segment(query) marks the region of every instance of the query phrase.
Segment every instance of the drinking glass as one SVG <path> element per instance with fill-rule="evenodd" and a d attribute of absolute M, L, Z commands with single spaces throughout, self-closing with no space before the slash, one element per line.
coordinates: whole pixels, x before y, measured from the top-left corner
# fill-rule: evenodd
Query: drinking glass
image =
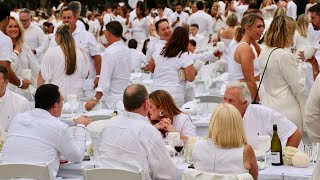
<path fill-rule="evenodd" d="M 177 164 L 181 164 L 183 161 L 184 160 L 180 158 L 182 158 L 182 151 L 184 147 L 184 141 L 180 139 L 179 140 L 175 140 L 174 143 L 174 147 L 175 149 L 178 153 L 178 157 Z"/>
<path fill-rule="evenodd" d="M 312 144 L 308 144 L 304 145 L 304 153 L 308 155 L 310 162 L 311 164 L 313 162 L 313 158 L 312 160 L 313 156 L 313 149 Z"/>
<path fill-rule="evenodd" d="M 74 114 L 73 115 L 75 107 L 78 102 L 77 97 L 77 95 L 75 94 L 69 94 L 67 98 L 68 98 L 68 102 L 71 108 L 72 118 Z"/>

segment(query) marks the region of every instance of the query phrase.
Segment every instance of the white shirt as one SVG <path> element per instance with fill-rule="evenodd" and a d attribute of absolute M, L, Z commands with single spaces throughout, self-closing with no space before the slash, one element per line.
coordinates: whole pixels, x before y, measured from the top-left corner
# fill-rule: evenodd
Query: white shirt
<path fill-rule="evenodd" d="M 84 52 L 77 48 L 76 51 L 76 69 L 73 75 L 66 75 L 65 62 L 66 64 L 65 56 L 60 46 L 49 48 L 44 56 L 43 60 L 41 64 L 41 74 L 46 84 L 53 84 L 58 85 L 63 97 L 67 98 L 67 94 L 75 94 L 79 97 L 83 97 L 83 81 L 87 78 L 89 71 L 88 67 L 89 61 Z"/>
<path fill-rule="evenodd" d="M 148 44 L 148 48 L 146 54 L 146 60 L 144 60 L 148 63 L 149 63 L 154 53 L 160 49 L 161 49 L 165 46 L 166 42 L 165 40 L 161 40 L 153 37 L 151 37 L 149 42 Z"/>
<path fill-rule="evenodd" d="M 106 48 L 104 53 L 102 57 L 102 61 L 100 78 L 98 86 L 96 89 L 97 92 L 103 92 L 103 98 L 107 104 L 108 108 L 112 108 L 118 101 L 122 101 L 124 89 L 129 85 L 130 81 L 131 64 L 132 64 L 131 56 L 129 48 L 121 41 L 117 41 L 112 44 L 107 48 Z"/>
<path fill-rule="evenodd" d="M 2 150 L 1 158 L 4 163 L 21 163 L 42 164 L 49 163 L 49 167 L 51 167 L 53 171 L 53 175 L 56 176 L 59 168 L 59 160 L 61 155 L 63 155 L 65 160 L 76 162 L 81 162 L 84 156 L 86 144 L 85 143 L 86 130 L 81 127 L 77 127 L 74 137 L 72 135 L 68 125 L 62 122 L 57 118 L 53 116 L 47 111 L 36 108 L 37 109 L 20 114 L 15 117 L 10 125 L 5 143 Z"/>
<path fill-rule="evenodd" d="M 149 35 L 149 29 L 150 23 L 145 17 L 141 19 L 137 18 L 133 19 L 132 24 L 132 29 L 131 27 L 130 31 L 132 34 L 132 38 L 137 40 L 139 43 L 139 41 L 143 41 L 147 39 L 148 39 Z"/>
<path fill-rule="evenodd" d="M 208 14 L 206 13 L 202 10 L 198 10 L 197 12 L 191 15 L 188 21 L 189 26 L 190 25 L 194 24 L 198 24 L 199 28 L 198 34 L 199 33 L 206 37 L 210 37 L 209 36 L 212 32 L 213 23 L 212 21 L 212 17 Z"/>
<path fill-rule="evenodd" d="M 235 7 L 237 18 L 238 16 L 238 21 L 240 24 L 243 17 L 243 14 L 246 13 L 244 12 L 248 10 L 249 5 L 241 5 L 243 4 L 240 5 L 236 7 Z"/>
<path fill-rule="evenodd" d="M 11 62 L 11 57 L 13 50 L 13 46 L 11 38 L 6 35 L 0 30 L 0 61 L 7 61 Z"/>
<path fill-rule="evenodd" d="M 130 50 L 131 57 L 132 61 L 132 65 L 131 69 L 133 70 L 137 69 L 141 69 L 141 64 L 144 63 L 148 64 L 144 61 L 146 60 L 146 56 L 141 52 L 135 49 L 130 48 L 129 50 Z"/>
<path fill-rule="evenodd" d="M 24 38 L 25 42 L 31 49 L 36 51 L 36 58 L 37 56 L 39 63 L 41 60 L 41 58 L 47 49 L 49 44 L 49 40 L 47 36 L 46 36 L 41 28 L 31 23 L 29 27 L 25 30 L 24 34 Z"/>
<path fill-rule="evenodd" d="M 0 97 L 0 129 L 4 128 L 4 131 L 7 131 L 10 123 L 12 120 L 15 115 L 22 113 L 31 109 L 31 105 L 28 100 L 24 97 L 18 94 L 11 91 L 7 88 L 6 89 L 4 96 Z"/>
<path fill-rule="evenodd" d="M 181 82 L 179 79 L 179 71 L 181 68 L 185 68 L 193 64 L 193 58 L 190 54 L 186 52 L 181 54 L 179 53 L 177 57 L 168 58 L 161 55 L 160 56 L 160 51 L 158 51 L 154 53 L 153 57 L 155 65 L 154 75 L 153 78 L 152 91 L 159 90 L 159 89 L 168 91 L 175 101 L 179 108 L 180 107 L 184 104 L 184 95 L 186 84 L 186 82 Z"/>
<path fill-rule="evenodd" d="M 119 15 L 115 16 L 112 12 L 111 14 L 106 13 L 104 16 L 104 20 L 103 18 L 104 23 L 103 30 L 105 30 L 105 27 L 109 22 L 114 21 L 122 22 L 122 17 Z"/>
<path fill-rule="evenodd" d="M 100 163 L 103 167 L 112 168 L 117 168 L 135 171 L 139 169 L 143 170 L 147 180 L 156 179 L 169 179 L 174 180 L 176 175 L 176 168 L 166 148 L 160 132 L 150 124 L 147 122 L 146 118 L 139 114 L 128 112 L 123 112 L 125 113 L 108 120 L 104 128 L 97 138 L 97 148 L 99 155 Z"/>
<path fill-rule="evenodd" d="M 189 39 L 192 39 L 196 41 L 196 52 L 199 52 L 203 50 L 206 50 L 208 45 L 208 39 L 204 36 L 198 33 L 194 36 L 191 34 L 189 35 Z"/>
<path fill-rule="evenodd" d="M 196 136 L 196 128 L 193 124 L 189 115 L 182 113 L 179 114 L 174 116 L 173 118 L 173 122 L 172 126 L 179 132 L 185 136 L 186 136 L 190 139 Z"/>
<path fill-rule="evenodd" d="M 86 30 L 86 28 L 83 22 L 79 20 L 77 20 L 76 25 L 78 27 L 83 30 Z M 62 25 L 62 20 L 61 20 L 55 24 L 53 33 L 55 33 L 56 32 L 58 27 L 61 25 Z"/>
<path fill-rule="evenodd" d="M 225 9 L 226 5 L 222 0 L 219 0 L 218 3 L 220 7 L 220 9 L 223 15 L 225 13 Z"/>
<path fill-rule="evenodd" d="M 176 29 L 174 28 L 182 26 L 183 23 L 187 24 L 189 17 L 188 13 L 184 12 L 181 12 L 179 15 L 177 12 L 173 12 L 175 13 L 172 13 L 168 19 L 168 20 L 170 24 L 171 27 L 172 23 L 176 21 L 178 16 L 179 18 L 179 22 L 175 24 L 175 26 L 171 28 Z"/>
<path fill-rule="evenodd" d="M 85 30 L 83 30 L 77 26 L 76 30 L 72 33 L 72 35 L 75 41 L 76 46 L 84 51 L 88 57 L 89 61 L 89 79 L 95 79 L 96 77 L 96 72 L 95 68 L 94 61 L 92 58 L 93 56 L 100 55 L 100 52 L 98 48 L 97 47 L 98 42 L 92 34 Z M 50 43 L 50 47 L 58 46 L 57 45 L 57 44 L 54 38 L 53 38 Z"/>
<path fill-rule="evenodd" d="M 297 129 L 297 126 L 296 126 L 284 116 L 278 112 L 268 107 L 262 105 L 250 104 L 247 108 L 243 118 L 244 120 L 244 128 L 248 143 L 253 147 L 257 145 L 258 136 L 262 136 L 269 135 L 272 139 L 273 133 L 273 124 L 277 124 L 277 130 L 282 146 L 285 147 L 288 139 Z"/>
<path fill-rule="evenodd" d="M 211 139 L 199 139 L 195 144 L 192 152 L 193 162 L 195 169 L 205 172 L 211 173 L 215 173 L 235 175 L 246 173 L 249 171 L 244 167 L 243 162 L 243 157 L 244 145 L 239 148 L 222 148 L 214 144 Z"/>
<path fill-rule="evenodd" d="M 292 0 L 288 2 L 287 5 L 287 10 L 286 12 L 287 16 L 292 17 L 295 21 L 297 18 L 297 6 Z"/>
<path fill-rule="evenodd" d="M 171 8 L 165 7 L 163 14 L 164 12 L 164 16 L 169 17 L 173 12 L 173 10 Z"/>

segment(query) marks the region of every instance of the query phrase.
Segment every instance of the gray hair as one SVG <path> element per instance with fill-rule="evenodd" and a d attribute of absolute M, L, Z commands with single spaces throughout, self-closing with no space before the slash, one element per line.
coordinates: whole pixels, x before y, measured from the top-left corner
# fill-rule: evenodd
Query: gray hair
<path fill-rule="evenodd" d="M 81 11 L 81 3 L 78 1 L 71 1 L 68 5 L 68 6 L 73 12 L 74 13 L 80 13 Z"/>
<path fill-rule="evenodd" d="M 31 18 L 32 17 L 31 12 L 29 9 L 25 8 L 24 8 L 20 10 L 19 15 L 22 13 L 24 13 L 29 14 L 27 15 Z"/>
<path fill-rule="evenodd" d="M 251 104 L 252 101 L 250 93 L 248 87 L 247 89 L 247 85 L 244 83 L 242 83 L 238 81 L 234 81 L 229 83 L 228 83 L 226 87 L 226 90 L 234 88 L 238 88 L 242 90 L 242 100 L 247 101 L 248 104 Z"/>

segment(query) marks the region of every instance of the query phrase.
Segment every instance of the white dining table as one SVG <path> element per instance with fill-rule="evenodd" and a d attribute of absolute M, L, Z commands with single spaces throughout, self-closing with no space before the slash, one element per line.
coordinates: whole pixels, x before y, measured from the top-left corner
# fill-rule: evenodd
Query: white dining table
<path fill-rule="evenodd" d="M 297 167 L 282 165 L 284 166 L 271 166 L 259 171 L 258 179 L 261 180 L 308 180 L 311 178 L 314 167 L 313 165 L 308 166 L 310 167 L 304 168 L 297 168 Z M 58 172 L 57 177 L 61 177 L 64 179 L 77 179 L 81 180 L 83 179 L 82 174 L 83 169 L 86 168 L 95 168 L 99 167 L 98 163 L 96 161 L 90 160 L 92 161 L 84 161 L 81 163 L 68 163 L 60 165 L 60 167 Z M 177 180 L 181 180 L 183 172 L 187 169 L 190 164 L 189 164 L 185 162 L 177 165 L 177 171 L 176 178 Z M 176 158 L 173 158 L 173 161 L 176 162 Z"/>

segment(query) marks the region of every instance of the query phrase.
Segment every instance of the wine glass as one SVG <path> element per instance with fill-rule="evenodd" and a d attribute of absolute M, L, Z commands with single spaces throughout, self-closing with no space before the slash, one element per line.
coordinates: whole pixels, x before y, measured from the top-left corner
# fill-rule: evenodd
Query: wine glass
<path fill-rule="evenodd" d="M 77 96 L 76 94 L 68 94 L 68 98 L 67 96 L 68 100 L 68 102 L 71 108 L 72 118 L 74 114 L 72 113 L 74 113 L 75 105 L 78 103 Z"/>
<path fill-rule="evenodd" d="M 178 157 L 177 164 L 181 164 L 183 161 L 182 159 L 181 161 L 182 155 L 182 151 L 184 147 L 184 141 L 180 139 L 179 140 L 175 140 L 174 143 L 174 148 L 178 153 Z"/>

